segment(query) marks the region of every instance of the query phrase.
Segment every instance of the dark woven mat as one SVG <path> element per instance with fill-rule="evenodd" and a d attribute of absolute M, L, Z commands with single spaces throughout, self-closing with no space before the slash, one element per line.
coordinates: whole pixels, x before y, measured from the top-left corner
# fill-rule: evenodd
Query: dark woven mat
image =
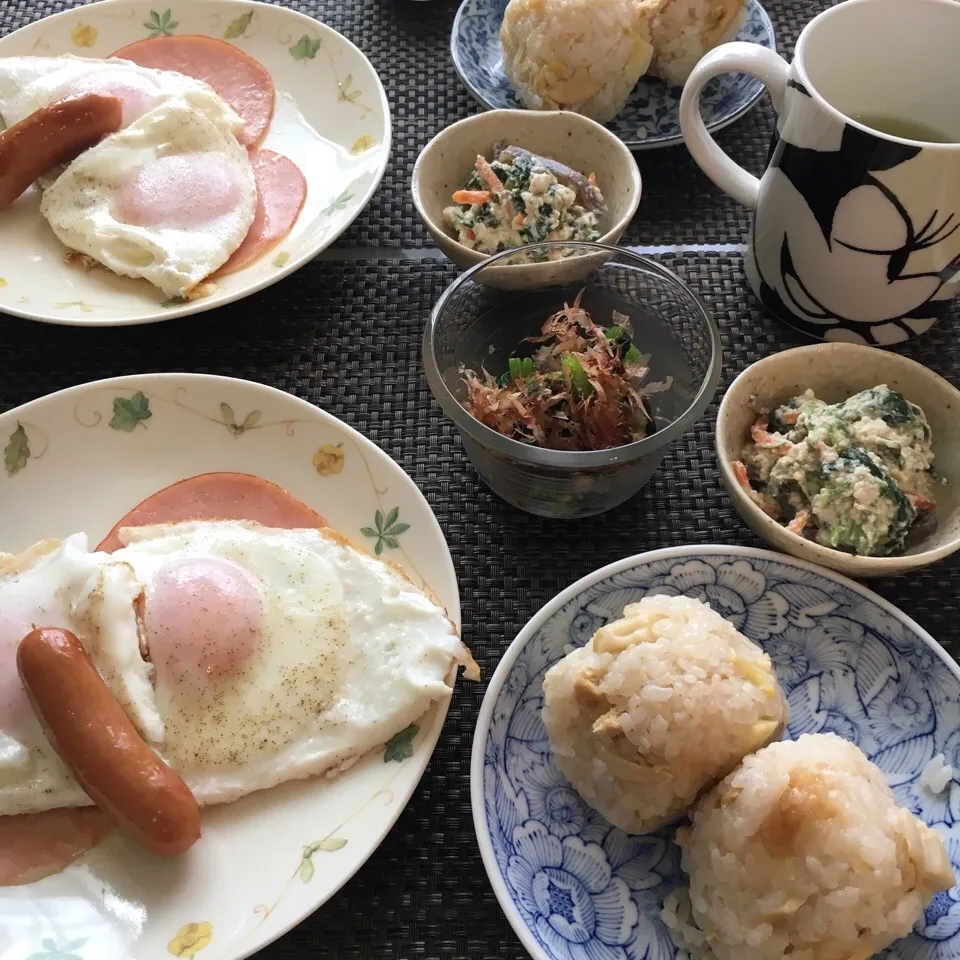
<path fill-rule="evenodd" d="M 571 523 L 545 521 L 522 514 L 493 497 L 477 480 L 452 429 L 433 402 L 420 371 L 420 341 L 425 316 L 455 272 L 444 261 L 313 263 L 264 293 L 208 314 L 150 326 L 96 330 L 52 327 L 0 316 L 0 411 L 67 386 L 102 377 L 157 371 L 192 371 L 235 376 L 264 382 L 306 398 L 362 431 L 395 458 L 419 484 L 440 520 L 455 559 L 463 604 L 464 636 L 488 680 L 503 651 L 529 617 L 563 587 L 598 567 L 628 555 L 664 546 L 715 542 L 761 546 L 740 521 L 718 482 L 712 435 L 716 404 L 696 427 L 677 442 L 648 487 L 634 499 L 601 519 Z M 315 915 L 260 955 L 269 959 L 450 958 L 522 958 L 525 954 L 501 913 L 484 872 L 474 836 L 469 800 L 469 757 L 472 733 L 485 685 L 459 684 L 439 747 L 413 799 L 384 843 L 356 877 Z M 717 255 L 664 258 L 703 294 L 723 330 L 724 378 L 716 398 L 746 364 L 800 340 L 758 312 L 743 285 L 741 260 Z M 952 649 L 960 639 L 960 555 L 909 578 L 874 586 Z M 958 383 L 960 362 L 954 349 L 959 312 L 906 352 Z"/>
<path fill-rule="evenodd" d="M 394 142 L 390 163 L 380 188 L 370 205 L 339 241 L 339 246 L 428 246 L 432 243 L 410 200 L 410 175 L 418 154 L 434 135 L 457 120 L 476 112 L 478 108 L 457 77 L 449 55 L 450 30 L 459 0 L 288 0 L 281 5 L 304 12 L 330 25 L 355 43 L 367 54 L 384 83 L 392 109 Z M 624 241 L 633 244 L 652 244 L 738 242 L 747 228 L 744 210 L 712 184 L 691 159 L 684 146 L 637 154 L 645 185 L 641 207 Z M 762 171 L 774 118 L 767 96 L 750 114 L 720 133 L 717 140 L 734 159 L 755 174 Z M 789 54 L 804 22 L 831 4 L 830 0 L 766 0 L 781 51 Z M 38 18 L 80 4 L 83 0 L 0 0 L 0 34 Z"/>

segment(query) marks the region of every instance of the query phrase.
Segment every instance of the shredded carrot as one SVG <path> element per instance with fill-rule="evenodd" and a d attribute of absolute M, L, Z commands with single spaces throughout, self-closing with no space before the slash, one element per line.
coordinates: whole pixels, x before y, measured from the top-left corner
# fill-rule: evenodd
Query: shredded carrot
<path fill-rule="evenodd" d="M 464 190 L 457 190 L 452 196 L 453 202 L 459 204 L 482 204 L 490 201 L 492 197 L 491 193 L 484 191 Z"/>
<path fill-rule="evenodd" d="M 776 518 L 780 512 L 776 503 L 768 496 L 753 489 L 750 483 L 746 467 L 743 462 L 736 460 L 730 462 L 736 481 L 744 490 L 755 504 L 765 513 L 772 518 Z"/>
<path fill-rule="evenodd" d="M 481 177 L 495 193 L 502 192 L 504 188 L 503 184 L 496 175 L 489 163 L 482 155 L 478 155 L 476 163 L 476 168 Z"/>
<path fill-rule="evenodd" d="M 915 508 L 922 511 L 928 511 L 936 508 L 936 502 L 933 500 L 921 495 L 908 495 L 908 498 Z"/>
<path fill-rule="evenodd" d="M 476 240 L 476 236 L 475 232 L 471 229 L 468 228 L 464 230 L 464 235 L 465 239 L 469 242 L 473 242 Z"/>
<path fill-rule="evenodd" d="M 753 440 L 758 446 L 777 451 L 787 452 L 794 447 L 792 443 L 784 438 L 779 434 L 772 434 L 766 428 L 764 419 L 762 418 L 751 427 L 751 435 Z"/>
<path fill-rule="evenodd" d="M 795 517 L 786 525 L 786 529 L 790 532 L 798 535 L 802 534 L 809 523 L 811 514 L 808 510 L 802 509 L 797 511 Z"/>
<path fill-rule="evenodd" d="M 526 215 L 521 213 L 516 216 L 513 221 L 513 227 L 521 227 L 525 224 L 526 220 Z"/>
<path fill-rule="evenodd" d="M 744 463 L 738 460 L 731 461 L 731 467 L 738 483 L 746 492 L 752 492 L 752 488 L 749 481 L 748 476 L 747 469 Z"/>

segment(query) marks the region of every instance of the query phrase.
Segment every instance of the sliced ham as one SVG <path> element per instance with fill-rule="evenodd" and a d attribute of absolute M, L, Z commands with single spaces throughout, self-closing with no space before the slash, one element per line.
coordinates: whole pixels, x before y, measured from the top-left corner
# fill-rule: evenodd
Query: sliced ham
<path fill-rule="evenodd" d="M 306 178 L 294 162 L 270 150 L 256 149 L 250 153 L 258 191 L 258 203 L 254 221 L 241 245 L 211 279 L 233 273 L 259 258 L 287 235 L 295 223 L 304 204 L 307 193 Z"/>
<path fill-rule="evenodd" d="M 206 82 L 244 119 L 246 126 L 238 138 L 248 148 L 257 145 L 266 133 L 273 115 L 275 100 L 275 89 L 269 73 L 258 61 L 226 41 L 201 35 L 155 36 L 115 50 L 112 56 L 130 61 L 148 68 L 177 72 Z"/>
<path fill-rule="evenodd" d="M 104 812 L 95 807 L 52 810 L 37 814 L 0 817 L 0 886 L 6 886 L 30 883 L 61 871 L 83 854 L 98 845 L 113 827 L 112 819 Z"/>
<path fill-rule="evenodd" d="M 204 520 L 249 520 L 273 528 L 318 528 L 327 526 L 325 519 L 278 486 L 257 476 L 239 473 L 220 472 L 204 474 L 184 480 L 167 487 L 143 501 L 124 516 L 96 549 L 111 552 L 122 546 L 119 536 L 120 528 Z"/>

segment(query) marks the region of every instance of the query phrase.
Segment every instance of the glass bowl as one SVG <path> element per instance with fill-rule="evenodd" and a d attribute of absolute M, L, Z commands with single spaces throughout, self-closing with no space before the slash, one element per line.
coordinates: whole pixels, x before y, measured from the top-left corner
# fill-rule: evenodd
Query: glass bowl
<path fill-rule="evenodd" d="M 711 402 L 721 375 L 721 347 L 719 331 L 705 304 L 680 278 L 657 263 L 623 249 L 597 244 L 566 241 L 533 245 L 495 255 L 457 278 L 443 293 L 433 310 L 424 332 L 423 361 L 428 382 L 438 404 L 458 428 L 466 452 L 483 481 L 494 493 L 523 511 L 550 518 L 580 518 L 604 513 L 629 499 L 647 483 L 674 440 L 694 424 Z M 485 370 L 495 377 L 507 369 L 509 357 L 525 337 L 538 335 L 546 318 L 574 300 L 582 289 L 582 305 L 601 326 L 614 325 L 613 311 L 629 316 L 635 345 L 651 357 L 647 384 L 673 378 L 671 389 L 648 397 L 658 429 L 652 435 L 627 445 L 600 451 L 578 452 L 547 450 L 502 435 L 473 418 L 461 404 L 466 397 L 462 369 Z M 515 291 L 497 290 L 484 283 L 484 272 L 519 260 L 551 259 L 558 266 L 550 283 Z"/>

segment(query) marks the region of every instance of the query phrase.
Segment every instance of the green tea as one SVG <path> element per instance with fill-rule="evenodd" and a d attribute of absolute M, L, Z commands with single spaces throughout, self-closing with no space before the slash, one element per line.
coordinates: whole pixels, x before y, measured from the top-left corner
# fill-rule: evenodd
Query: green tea
<path fill-rule="evenodd" d="M 874 114 L 854 114 L 853 119 L 862 124 L 881 133 L 903 139 L 933 143 L 951 143 L 958 142 L 956 138 L 924 123 L 910 119 L 894 116 Z"/>

